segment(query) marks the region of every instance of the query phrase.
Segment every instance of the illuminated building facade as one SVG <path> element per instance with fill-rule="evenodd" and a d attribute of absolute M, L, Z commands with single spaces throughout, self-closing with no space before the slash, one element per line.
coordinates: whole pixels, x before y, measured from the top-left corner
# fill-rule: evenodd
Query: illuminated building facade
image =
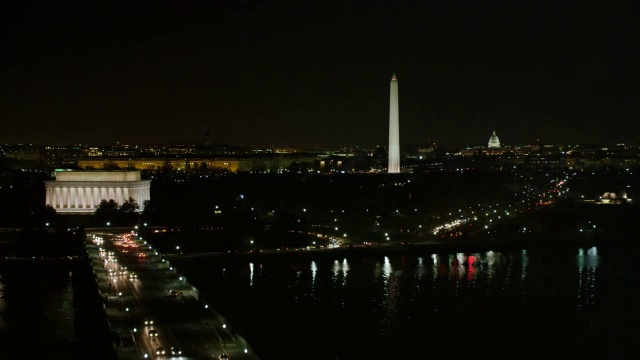
<path fill-rule="evenodd" d="M 488 148 L 491 149 L 497 149 L 501 147 L 499 139 L 494 130 L 493 133 L 490 138 L 488 142 Z"/>
<path fill-rule="evenodd" d="M 125 158 L 85 158 L 76 160 L 79 168 L 86 169 L 108 169 L 112 168 L 144 170 L 154 170 L 169 167 L 176 170 L 196 169 L 203 166 L 209 169 L 225 170 L 230 172 L 249 171 L 252 169 L 252 159 L 217 159 L 195 158 L 183 159 L 185 158 Z"/>
<path fill-rule="evenodd" d="M 45 181 L 46 197 L 46 205 L 51 205 L 59 214 L 74 213 L 78 214 L 95 212 L 102 200 L 113 200 L 121 205 L 130 198 L 135 199 L 141 211 L 145 200 L 150 200 L 150 186 L 151 180 L 141 180 L 140 171 L 134 170 L 119 170 L 107 171 L 85 170 L 56 170 L 55 180 Z"/>

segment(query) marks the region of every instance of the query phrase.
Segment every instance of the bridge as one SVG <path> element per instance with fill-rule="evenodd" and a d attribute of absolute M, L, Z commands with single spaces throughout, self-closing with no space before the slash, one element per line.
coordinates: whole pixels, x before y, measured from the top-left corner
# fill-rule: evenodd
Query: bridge
<path fill-rule="evenodd" d="M 115 346 L 119 359 L 151 359 L 178 356 L 182 359 L 216 359 L 221 358 L 257 360 L 257 356 L 247 342 L 221 315 L 217 313 L 204 297 L 169 261 L 130 231 L 122 234 L 107 233 L 102 229 L 95 232 L 87 232 L 87 250 L 91 259 L 109 322 L 115 337 Z"/>

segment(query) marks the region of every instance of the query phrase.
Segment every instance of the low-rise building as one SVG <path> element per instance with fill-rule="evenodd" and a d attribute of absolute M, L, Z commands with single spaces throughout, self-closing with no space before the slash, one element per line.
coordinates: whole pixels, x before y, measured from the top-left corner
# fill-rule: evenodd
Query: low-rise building
<path fill-rule="evenodd" d="M 55 180 L 45 181 L 46 196 L 45 204 L 51 206 L 59 213 L 94 213 L 102 200 L 113 200 L 119 204 L 122 204 L 130 199 L 135 200 L 142 210 L 145 201 L 150 199 L 150 180 L 142 180 L 140 171 L 134 170 L 113 170 L 109 171 L 83 170 L 55 170 Z"/>

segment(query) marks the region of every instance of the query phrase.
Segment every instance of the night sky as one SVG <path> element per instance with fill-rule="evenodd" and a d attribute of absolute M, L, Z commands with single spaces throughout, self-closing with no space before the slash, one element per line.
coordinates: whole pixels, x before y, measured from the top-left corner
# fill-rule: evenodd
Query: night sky
<path fill-rule="evenodd" d="M 208 129 L 211 142 L 235 145 L 280 146 L 387 145 L 390 78 L 395 71 L 399 80 L 400 144 L 486 145 L 493 129 L 506 145 L 531 144 L 539 138 L 546 144 L 610 141 L 640 141 L 640 94 L 637 67 L 640 61 L 636 4 L 620 0 L 614 9 L 607 2 L 585 1 L 316 1 L 134 1 L 5 1 L 0 9 L 2 24 L 2 64 L 0 110 L 0 143 L 84 144 L 203 142 Z"/>

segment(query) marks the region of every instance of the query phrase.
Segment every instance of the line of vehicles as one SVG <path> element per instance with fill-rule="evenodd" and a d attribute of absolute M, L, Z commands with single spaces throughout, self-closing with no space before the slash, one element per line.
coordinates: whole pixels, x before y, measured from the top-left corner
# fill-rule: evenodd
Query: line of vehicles
<path fill-rule="evenodd" d="M 163 346 L 157 346 L 155 350 L 155 354 L 158 355 L 166 355 L 168 354 L 174 356 L 181 356 L 182 354 L 182 350 L 179 346 L 174 346 L 170 347 L 170 349 L 168 353 Z M 151 328 L 148 332 L 150 338 L 153 339 L 157 338 L 157 330 Z"/>
<path fill-rule="evenodd" d="M 148 316 L 141 320 L 143 331 L 148 337 L 150 344 L 156 344 L 151 346 L 151 353 L 144 352 L 139 355 L 143 358 L 180 357 L 184 356 L 182 348 L 176 345 L 170 347 L 159 340 L 156 320 Z M 101 247 L 101 259 L 105 262 L 109 277 L 116 277 L 121 276 L 130 281 L 135 281 L 139 278 L 137 273 L 129 270 L 126 266 L 119 264 L 113 251 L 105 252 Z M 134 236 L 127 234 L 112 241 L 121 252 L 131 252 L 132 249 L 136 251 L 133 255 L 144 263 L 147 261 L 147 255 L 141 247 L 143 246 L 136 242 Z M 128 334 L 121 337 L 121 349 L 129 348 L 134 350 L 138 350 L 138 346 L 136 342 L 136 335 L 137 331 L 134 327 Z M 167 291 L 166 296 L 170 298 L 183 298 L 183 292 L 173 289 Z M 212 355 L 214 359 L 228 360 L 229 358 L 225 352 L 218 355 Z"/>

